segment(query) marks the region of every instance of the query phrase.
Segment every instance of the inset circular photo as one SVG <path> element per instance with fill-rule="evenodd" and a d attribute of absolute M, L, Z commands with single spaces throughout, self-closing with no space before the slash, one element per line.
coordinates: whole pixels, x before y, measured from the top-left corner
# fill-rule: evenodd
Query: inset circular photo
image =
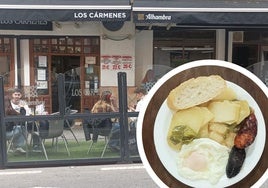
<path fill-rule="evenodd" d="M 263 177 L 267 169 L 267 161 L 268 153 L 266 144 L 268 117 L 267 109 L 268 105 L 268 88 L 258 77 L 246 69 L 232 63 L 219 60 L 199 60 L 182 65 L 172 70 L 160 78 L 148 94 L 142 110 L 139 115 L 137 125 L 137 137 L 140 156 L 148 172 L 154 181 L 161 187 L 230 187 L 253 186 L 261 179 L 267 179 Z"/>

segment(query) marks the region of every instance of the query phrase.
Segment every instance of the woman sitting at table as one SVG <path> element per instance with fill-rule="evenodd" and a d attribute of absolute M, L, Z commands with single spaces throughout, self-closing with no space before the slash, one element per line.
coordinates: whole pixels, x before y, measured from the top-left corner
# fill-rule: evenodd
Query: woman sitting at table
<path fill-rule="evenodd" d="M 101 95 L 101 97 L 94 105 L 91 111 L 91 113 L 100 113 L 111 112 L 115 112 L 115 109 L 111 100 L 112 93 L 109 91 L 103 91 Z M 93 137 L 93 141 L 96 141 L 98 137 L 99 131 L 100 130 L 107 130 L 109 131 L 112 127 L 112 122 L 111 118 L 96 118 L 94 122 L 95 129 L 92 130 L 94 130 Z M 97 133 L 96 131 L 97 129 Z"/>
<path fill-rule="evenodd" d="M 109 146 L 112 150 L 117 150 L 117 152 L 120 148 L 120 143 L 119 138 L 113 139 L 112 133 L 119 129 L 120 127 L 118 122 L 114 120 L 112 122 L 111 118 L 93 118 L 88 121 L 86 125 L 83 126 L 85 134 L 86 140 L 90 140 L 91 139 L 90 135 L 91 131 L 89 130 L 93 128 L 93 139 L 92 137 L 93 142 L 97 142 L 98 135 L 104 132 L 106 136 L 110 136 L 111 133 L 111 135 L 110 140 L 108 144 Z M 115 99 L 110 91 L 103 91 L 99 100 L 96 102 L 91 110 L 91 113 L 115 112 L 117 109 Z"/>

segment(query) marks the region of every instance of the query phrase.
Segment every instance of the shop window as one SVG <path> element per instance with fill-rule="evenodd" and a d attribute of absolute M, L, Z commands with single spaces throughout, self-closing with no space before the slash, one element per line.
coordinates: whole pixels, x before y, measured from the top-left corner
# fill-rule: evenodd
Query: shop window
<path fill-rule="evenodd" d="M 171 31 L 159 30 L 154 30 L 154 64 L 160 64 L 170 66 L 174 68 L 183 64 L 187 62 L 196 60 L 205 59 L 215 59 L 216 31 L 200 30 L 175 30 Z"/>
<path fill-rule="evenodd" d="M 75 45 L 81 45 L 81 38 L 74 38 L 75 43 L 74 41 Z"/>
<path fill-rule="evenodd" d="M 248 31 L 246 32 L 244 32 L 244 42 L 253 42 L 260 41 L 260 32 L 255 32 L 251 31 L 253 32 Z"/>
<path fill-rule="evenodd" d="M 268 40 L 268 32 L 265 32 L 261 33 L 261 38 L 262 42 L 266 42 L 267 44 Z"/>
<path fill-rule="evenodd" d="M 9 85 L 10 79 L 10 68 L 11 60 L 9 56 L 0 56 L 0 63 L 1 67 L 0 71 L 0 75 L 3 76 L 4 80 L 4 85 Z"/>
<path fill-rule="evenodd" d="M 67 45 L 73 45 L 73 38 L 67 38 Z"/>
<path fill-rule="evenodd" d="M 41 39 L 34 39 L 34 44 L 41 44 Z"/>
<path fill-rule="evenodd" d="M 99 37 L 70 37 L 54 36 L 50 38 L 34 39 L 30 40 L 31 58 L 31 67 L 34 69 L 31 73 L 31 84 L 37 86 L 38 97 L 48 101 L 45 107 L 48 107 L 48 111 L 51 112 L 58 108 L 57 103 L 54 99 L 53 86 L 55 76 L 60 73 L 64 73 L 66 75 L 76 69 L 79 76 L 79 80 L 77 82 L 80 88 L 75 88 L 71 87 L 71 93 L 83 91 L 82 96 L 78 100 L 73 100 L 79 104 L 70 104 L 78 109 L 84 109 L 84 106 L 92 106 L 86 101 L 93 101 L 87 98 L 98 96 L 99 81 L 100 47 Z M 71 94 L 67 91 L 66 95 Z"/>
<path fill-rule="evenodd" d="M 212 59 L 213 57 L 214 52 L 214 48 L 209 46 L 188 46 L 186 47 L 181 47 L 167 48 L 167 49 L 170 53 L 170 66 L 174 68 L 188 62 L 196 60 L 207 59 Z"/>
<path fill-rule="evenodd" d="M 174 68 L 185 63 L 187 61 L 189 54 L 188 52 L 180 51 L 176 52 L 170 52 L 170 61 L 171 67 L 175 67 Z"/>
<path fill-rule="evenodd" d="M 84 41 L 84 45 L 90 45 L 91 44 L 91 40 L 87 38 L 85 38 Z"/>
<path fill-rule="evenodd" d="M 91 53 L 91 48 L 89 47 L 84 47 L 84 53 Z"/>
<path fill-rule="evenodd" d="M 12 85 L 14 85 L 13 80 L 14 82 L 14 74 L 15 76 L 14 69 L 14 61 L 13 57 L 14 57 L 13 51 L 14 53 L 13 46 L 13 42 L 12 44 L 13 39 L 11 38 L 4 37 L 0 38 L 0 64 L 1 68 L 0 71 L 0 75 L 3 76 L 4 80 L 4 83 L 5 87 L 9 87 Z"/>
<path fill-rule="evenodd" d="M 258 62 L 258 45 L 234 45 L 232 55 L 233 53 L 232 62 L 246 68 L 247 67 L 253 64 Z"/>
<path fill-rule="evenodd" d="M 36 83 L 35 83 L 37 87 L 37 91 L 39 95 L 48 95 L 48 79 L 49 81 L 48 74 L 48 69 L 47 56 L 43 55 L 35 55 L 34 58 L 34 62 L 36 69 L 34 69 L 35 73 Z"/>

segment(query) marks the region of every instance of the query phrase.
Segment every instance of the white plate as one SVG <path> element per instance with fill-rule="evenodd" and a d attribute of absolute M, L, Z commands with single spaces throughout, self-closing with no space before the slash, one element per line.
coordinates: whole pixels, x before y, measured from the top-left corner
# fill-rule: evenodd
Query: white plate
<path fill-rule="evenodd" d="M 264 119 L 261 111 L 258 105 L 249 93 L 239 86 L 231 82 L 227 82 L 227 86 L 232 88 L 236 92 L 238 99 L 243 100 L 247 100 L 250 106 L 254 109 L 255 113 L 258 123 L 258 130 L 256 138 L 253 144 L 246 149 L 246 158 L 243 167 L 238 175 L 230 179 L 226 177 L 226 175 L 223 176 L 216 185 L 210 185 L 209 181 L 201 180 L 195 181 L 189 180 L 184 178 L 179 175 L 176 163 L 176 158 L 177 152 L 170 148 L 167 142 L 167 136 L 170 122 L 173 115 L 174 111 L 170 110 L 167 105 L 165 100 L 161 106 L 156 117 L 154 128 L 154 142 L 158 156 L 159 156 L 160 160 L 169 173 L 181 182 L 187 185 L 195 187 L 224 187 L 232 185 L 240 181 L 241 180 L 254 169 L 255 166 L 258 162 L 262 154 L 265 145 L 266 131 Z"/>

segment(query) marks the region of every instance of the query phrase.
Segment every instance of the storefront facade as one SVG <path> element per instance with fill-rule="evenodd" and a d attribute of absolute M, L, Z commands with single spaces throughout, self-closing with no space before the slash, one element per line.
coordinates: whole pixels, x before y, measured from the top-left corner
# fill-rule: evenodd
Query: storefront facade
<path fill-rule="evenodd" d="M 7 73 L 5 80 L 5 88 L 17 86 L 21 87 L 36 85 L 39 96 L 39 100 L 45 101 L 48 112 L 54 112 L 58 110 L 53 108 L 52 102 L 53 90 L 53 82 L 58 73 L 62 73 L 71 74 L 71 69 L 73 74 L 77 74 L 79 82 L 83 83 L 70 92 L 74 95 L 79 95 L 81 103 L 69 104 L 82 111 L 86 108 L 91 108 L 98 98 L 99 92 L 101 86 L 117 86 L 116 74 L 120 71 L 129 71 L 129 84 L 134 86 L 133 80 L 134 76 L 133 71 L 135 66 L 134 51 L 133 26 L 130 22 L 130 6 L 128 1 L 111 1 L 107 2 L 103 1 L 97 3 L 84 1 L 85 4 L 76 4 L 64 5 L 65 1 L 54 4 L 50 2 L 33 4 L 28 6 L 19 3 L 12 5 L 4 5 L 2 21 L 0 25 L 1 35 L 3 47 L 3 64 L 5 68 L 1 70 L 1 74 Z M 123 65 L 118 67 L 112 65 L 111 62 L 107 68 L 106 62 L 117 61 L 118 57 Z M 105 79 L 105 70 L 112 79 Z M 119 46 L 115 50 L 114 46 Z M 69 75 L 71 79 L 73 75 Z"/>
<path fill-rule="evenodd" d="M 52 87 L 44 81 L 51 81 L 56 74 L 81 67 L 78 71 L 82 84 L 79 89 L 83 91 L 89 88 L 90 92 L 82 92 L 81 104 L 78 105 L 81 112 L 85 108 L 91 107 L 95 100 L 88 97 L 97 94 L 94 90 L 93 82 L 97 80 L 98 87 L 117 86 L 116 75 L 118 71 L 126 71 L 128 75 L 128 85 L 134 87 L 139 85 L 147 70 L 155 66 L 175 67 L 190 61 L 202 59 L 217 59 L 230 61 L 245 67 L 263 60 L 267 49 L 266 36 L 266 20 L 257 18 L 262 17 L 265 11 L 265 5 L 253 3 L 249 4 L 243 3 L 238 4 L 231 1 L 227 3 L 221 2 L 210 3 L 205 1 L 201 6 L 190 1 L 177 3 L 171 1 L 167 2 L 159 1 L 135 1 L 131 2 L 127 1 L 116 1 L 108 3 L 104 1 L 98 3 L 88 2 L 82 5 L 64 5 L 64 1 L 53 5 L 47 4 L 40 8 L 38 4 L 29 6 L 21 5 L 3 5 L 2 20 L 0 26 L 0 33 L 3 46 L 2 52 L 4 68 L 1 74 L 8 72 L 13 73 L 6 80 L 6 87 L 12 87 L 16 85 L 31 85 L 36 84 L 40 87 Z M 48 105 L 48 110 L 53 113 L 51 99 L 45 95 L 52 95 L 51 91 L 43 88 L 39 91 Z M 63 68 L 56 67 L 56 62 L 73 61 L 73 65 L 63 66 Z M 38 59 L 47 63 L 47 67 L 38 67 Z M 38 80 L 38 72 L 47 74 L 45 78 Z M 247 52 L 247 57 L 241 58 L 241 54 Z M 20 13 L 16 15 L 15 7 L 19 8 Z M 131 7 L 133 7 L 133 20 L 131 20 Z M 106 66 L 106 62 L 114 62 L 110 66 Z M 114 65 L 119 61 L 122 65 Z M 36 68 L 40 70 L 29 71 Z M 18 72 L 17 68 L 23 70 Z"/>
<path fill-rule="evenodd" d="M 229 61 L 247 67 L 255 63 L 267 60 L 268 42 L 267 38 L 268 34 L 266 11 L 266 5 L 251 3 L 247 4 L 241 2 L 237 4 L 233 1 L 218 1 L 213 3 L 208 0 L 198 4 L 193 1 L 150 1 L 138 0 L 130 1 L 126 0 L 110 1 L 79 1 L 85 4 L 79 4 L 63 0 L 55 2 L 50 1 L 34 4 L 24 5 L 17 1 L 9 2 L 0 4 L 0 52 L 1 74 L 4 79 L 4 86 L 5 90 L 12 87 L 20 87 L 25 90 L 33 88 L 38 92 L 36 96 L 28 95 L 28 99 L 32 101 L 43 101 L 47 112 L 52 113 L 59 111 L 58 89 L 59 85 L 55 84 L 57 76 L 63 73 L 65 77 L 64 89 L 66 94 L 65 101 L 65 106 L 69 106 L 83 115 L 74 116 L 78 119 L 85 118 L 84 112 L 91 109 L 94 104 L 99 98 L 100 93 L 105 90 L 111 91 L 118 101 L 127 98 L 128 105 L 135 100 L 134 88 L 140 85 L 144 75 L 148 69 L 154 69 L 158 79 L 169 70 L 187 62 L 202 59 L 216 59 Z M 125 98 L 120 98 L 120 92 L 118 76 L 122 72 L 126 73 L 126 85 Z M 124 157 L 122 153 L 115 161 L 120 161 Z M 83 159 L 88 160 L 88 156 L 84 155 Z M 120 108 L 119 113 L 114 116 L 120 116 Z"/>
<path fill-rule="evenodd" d="M 267 28 L 267 6 L 266 2 L 228 1 L 214 1 L 206 0 L 199 3 L 195 1 L 166 1 L 150 0 L 146 1 L 140 0 L 136 0 L 133 4 L 133 21 L 140 32 L 153 32 L 153 60 L 154 64 L 164 63 L 168 66 L 174 67 L 174 61 L 176 66 L 189 61 L 204 59 L 220 59 L 238 64 L 246 68 L 254 64 L 265 60 L 265 56 Z"/>
<path fill-rule="evenodd" d="M 24 166 L 83 164 L 110 163 L 130 161 L 130 156 L 139 161 L 137 150 L 133 153 L 128 151 L 128 141 L 124 141 L 124 127 L 128 127 L 128 121 L 124 122 L 124 118 L 120 116 L 122 108 L 111 114 L 101 114 L 99 118 L 110 117 L 123 124 L 118 139 L 122 140 L 120 146 L 126 145 L 127 148 L 116 152 L 109 149 L 106 144 L 106 139 L 109 135 L 100 135 L 100 141 L 95 147 L 91 137 L 87 142 L 83 127 L 91 117 L 88 112 L 99 98 L 101 93 L 106 90 L 111 91 L 116 98 L 118 107 L 122 105 L 118 98 L 122 99 L 120 92 L 123 88 L 122 83 L 119 90 L 118 75 L 121 71 L 127 73 L 125 84 L 127 83 L 133 98 L 135 71 L 135 40 L 134 36 L 135 28 L 131 20 L 131 7 L 128 1 L 78 1 L 86 4 L 76 4 L 76 2 L 69 2 L 65 5 L 66 1 L 58 2 L 42 2 L 38 4 L 25 5 L 18 1 L 9 2 L 1 7 L 2 19 L 0 26 L 1 44 L 1 72 L 4 82 L 3 96 L 9 88 L 18 87 L 22 89 L 25 99 L 32 110 L 32 115 L 24 122 L 54 119 L 63 120 L 69 119 L 73 130 L 64 123 L 66 136 L 63 140 L 68 141 L 69 152 L 51 150 L 53 154 L 48 151 L 46 156 L 42 153 L 34 154 L 29 135 L 28 148 L 24 148 L 28 156 L 16 156 L 9 148 L 9 141 L 5 140 L 6 136 L 5 126 L 2 126 L 1 134 L 3 139 L 1 146 L 1 168 Z M 44 104 L 46 112 L 53 115 L 36 117 L 35 107 L 40 103 Z M 1 119 L 2 125 L 9 121 L 14 122 L 22 120 L 5 116 L 2 108 Z M 75 109 L 75 114 L 65 114 L 68 107 Z M 58 83 L 60 74 L 64 76 L 64 82 Z M 35 161 L 41 161 L 38 165 Z M 133 139 L 135 134 L 131 134 Z M 57 162 L 58 158 L 62 162 Z M 64 143 L 60 141 L 59 145 Z"/>

